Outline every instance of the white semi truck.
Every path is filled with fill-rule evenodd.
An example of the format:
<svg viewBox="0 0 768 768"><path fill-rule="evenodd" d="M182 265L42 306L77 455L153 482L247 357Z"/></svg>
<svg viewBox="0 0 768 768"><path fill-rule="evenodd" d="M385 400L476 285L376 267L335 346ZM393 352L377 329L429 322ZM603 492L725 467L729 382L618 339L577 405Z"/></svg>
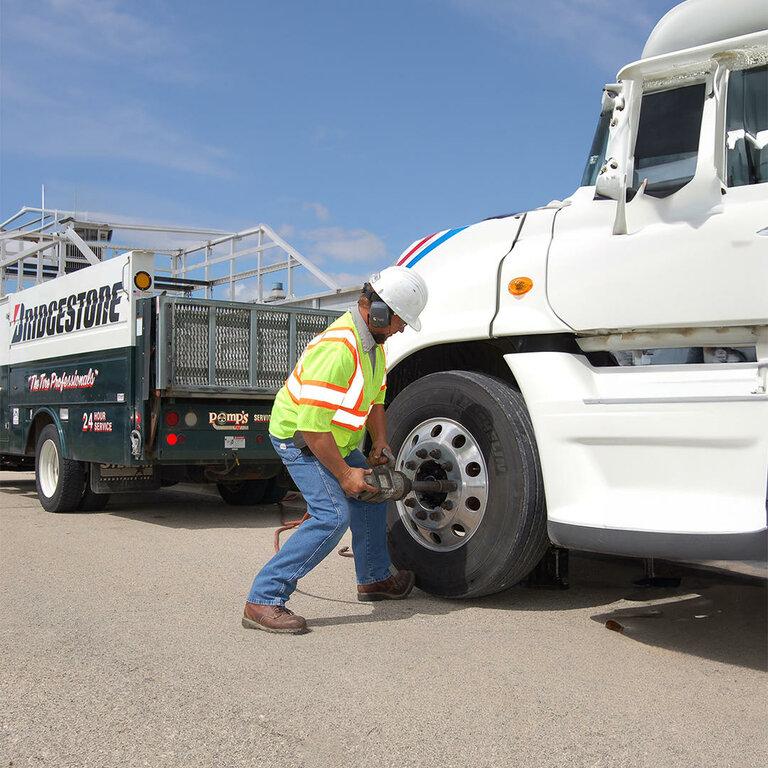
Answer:
<svg viewBox="0 0 768 768"><path fill-rule="evenodd" d="M492 593L521 580L535 567L550 541L567 548L641 557L732 560L765 559L768 456L768 4L763 0L689 0L672 9L652 31L640 60L625 66L603 91L599 124L580 187L568 198L525 213L498 217L417 240L397 261L422 273L431 290L420 333L406 332L389 343L388 415L397 468L417 478L452 478L459 484L455 494L412 495L390 506L390 546L397 565L415 570L420 587L435 594L462 598Z"/></svg>

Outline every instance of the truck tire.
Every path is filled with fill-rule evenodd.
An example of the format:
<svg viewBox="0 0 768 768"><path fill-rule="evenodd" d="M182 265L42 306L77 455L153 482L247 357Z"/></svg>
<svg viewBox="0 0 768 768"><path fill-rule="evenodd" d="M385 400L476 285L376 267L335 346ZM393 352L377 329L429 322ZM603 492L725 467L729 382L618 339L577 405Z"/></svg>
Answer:
<svg viewBox="0 0 768 768"><path fill-rule="evenodd" d="M82 497L85 480L83 464L77 461L63 457L57 428L52 424L48 424L41 431L37 439L35 455L35 473L37 494L42 506L46 511L55 513L76 511Z"/></svg>
<svg viewBox="0 0 768 768"><path fill-rule="evenodd" d="M491 594L509 588L527 576L540 560L548 547L545 500L540 465L532 424L521 393L500 379L474 372L454 371L427 375L402 390L387 409L388 425L397 468L413 479L455 479L458 491L449 494L425 495L410 493L404 500L390 503L388 511L389 548L394 565L416 572L416 585L426 592L443 597L466 598Z"/></svg>
<svg viewBox="0 0 768 768"><path fill-rule="evenodd" d="M245 480L237 482L225 483L221 482L217 484L218 491L222 498L227 504L235 506L254 506L260 504L263 500L271 480Z"/></svg>

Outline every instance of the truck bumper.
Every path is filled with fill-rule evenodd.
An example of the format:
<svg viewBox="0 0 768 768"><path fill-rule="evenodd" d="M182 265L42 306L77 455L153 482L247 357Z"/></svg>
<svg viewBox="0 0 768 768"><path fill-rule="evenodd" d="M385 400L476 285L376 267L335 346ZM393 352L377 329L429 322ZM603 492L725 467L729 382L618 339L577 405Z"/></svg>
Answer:
<svg viewBox="0 0 768 768"><path fill-rule="evenodd" d="M749 532L706 534L676 533L590 527L549 521L548 534L553 543L571 549L634 557L654 557L675 560L685 559L734 561L741 560L768 561L768 527Z"/></svg>

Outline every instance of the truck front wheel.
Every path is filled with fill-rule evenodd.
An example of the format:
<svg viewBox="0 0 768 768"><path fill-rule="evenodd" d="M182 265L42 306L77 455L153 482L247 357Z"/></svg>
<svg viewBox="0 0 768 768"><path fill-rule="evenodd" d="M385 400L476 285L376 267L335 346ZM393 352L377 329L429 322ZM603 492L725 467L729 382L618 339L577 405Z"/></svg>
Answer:
<svg viewBox="0 0 768 768"><path fill-rule="evenodd" d="M392 447L397 456L396 468L413 479L455 480L458 490L445 494L410 494L403 500L389 504L388 521L390 553L396 566L416 572L416 585L429 593L446 597L476 597L501 591L520 581L536 566L547 548L545 500L541 472L532 424L521 394L505 381L475 372L455 371L428 375L411 384L398 395L387 410Z"/></svg>
<svg viewBox="0 0 768 768"><path fill-rule="evenodd" d="M76 510L82 498L85 480L83 466L80 462L63 457L58 432L54 424L48 424L41 431L36 441L35 466L36 488L40 502L45 510L51 512L71 512Z"/></svg>

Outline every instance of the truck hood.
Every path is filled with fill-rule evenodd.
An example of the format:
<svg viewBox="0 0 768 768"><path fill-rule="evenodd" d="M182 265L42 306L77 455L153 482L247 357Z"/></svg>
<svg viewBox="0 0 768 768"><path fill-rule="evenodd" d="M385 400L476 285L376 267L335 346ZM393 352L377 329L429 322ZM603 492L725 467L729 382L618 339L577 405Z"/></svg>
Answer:
<svg viewBox="0 0 768 768"><path fill-rule="evenodd" d="M451 341L489 338L491 324L497 308L498 268L505 255L509 253L520 230L524 217L523 213L510 216L486 220L475 224L442 231L416 240L398 257L396 264L408 267L419 273L426 281L429 293L427 305L421 315L422 330L418 333L409 328L388 340L386 348L389 367L417 349Z"/></svg>

